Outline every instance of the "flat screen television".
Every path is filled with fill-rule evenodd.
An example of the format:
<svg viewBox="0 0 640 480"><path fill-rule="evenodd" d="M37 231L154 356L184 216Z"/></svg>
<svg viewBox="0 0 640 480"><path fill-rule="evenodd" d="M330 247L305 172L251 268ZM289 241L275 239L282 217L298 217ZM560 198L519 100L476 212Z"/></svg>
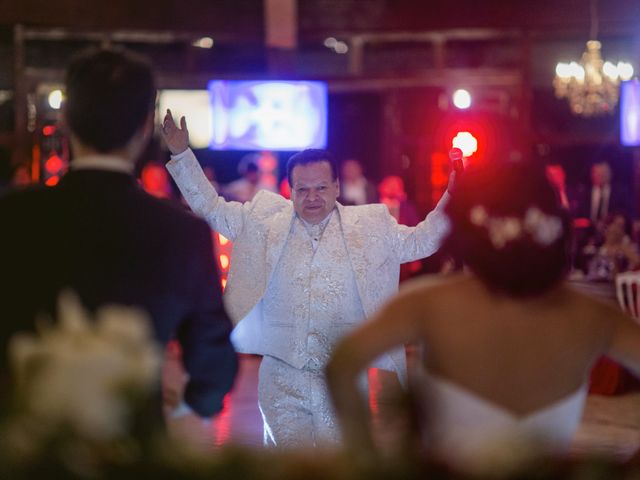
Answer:
<svg viewBox="0 0 640 480"><path fill-rule="evenodd" d="M208 89L212 115L212 134L209 148L217 150L260 150L295 151L307 148L325 148L327 140L327 87L324 82L312 81L242 81L212 80L208 85Z"/></svg>
<svg viewBox="0 0 640 480"><path fill-rule="evenodd" d="M620 103L620 133L622 146L640 146L640 81L636 79L627 81L621 82Z"/></svg>

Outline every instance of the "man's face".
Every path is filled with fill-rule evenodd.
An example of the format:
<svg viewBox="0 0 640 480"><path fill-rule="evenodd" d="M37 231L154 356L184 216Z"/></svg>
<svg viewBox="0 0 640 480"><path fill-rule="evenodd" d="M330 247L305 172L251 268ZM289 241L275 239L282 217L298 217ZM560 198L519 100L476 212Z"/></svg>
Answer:
<svg viewBox="0 0 640 480"><path fill-rule="evenodd" d="M339 185L337 180L333 180L331 167L328 161L320 161L294 167L291 173L292 184L291 197L296 213L303 219L312 224L316 224L322 221L331 211L335 207L335 203L339 193Z"/></svg>

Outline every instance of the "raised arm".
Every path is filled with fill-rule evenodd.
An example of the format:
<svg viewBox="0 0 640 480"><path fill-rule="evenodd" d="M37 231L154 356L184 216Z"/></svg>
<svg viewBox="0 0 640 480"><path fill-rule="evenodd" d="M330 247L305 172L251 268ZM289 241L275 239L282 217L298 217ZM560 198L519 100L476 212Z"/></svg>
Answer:
<svg viewBox="0 0 640 480"><path fill-rule="evenodd" d="M356 385L358 374L362 371L377 357L395 347L405 344L419 336L419 324L415 316L411 314L414 298L409 294L400 296L393 300L372 319L343 339L337 346L327 367L327 380L347 447L357 455L367 458L375 455L375 449L369 425L367 404Z"/></svg>
<svg viewBox="0 0 640 480"><path fill-rule="evenodd" d="M181 118L179 128L175 123L170 110L168 110L161 126L162 136L171 153L171 159L167 164L167 168L193 212L205 219L211 228L221 233L233 241L242 228L248 206L242 204L238 202L228 202L218 194L205 175L195 156L188 146L189 140L185 116Z"/></svg>
<svg viewBox="0 0 640 480"><path fill-rule="evenodd" d="M393 250L399 254L400 263L404 263L409 262L427 257L435 253L440 247L449 230L449 221L444 212L444 208L449 199L449 192L445 193L436 206L427 216L424 220L414 227L398 224L396 220L389 214L389 221L392 225L393 238L392 236Z"/></svg>

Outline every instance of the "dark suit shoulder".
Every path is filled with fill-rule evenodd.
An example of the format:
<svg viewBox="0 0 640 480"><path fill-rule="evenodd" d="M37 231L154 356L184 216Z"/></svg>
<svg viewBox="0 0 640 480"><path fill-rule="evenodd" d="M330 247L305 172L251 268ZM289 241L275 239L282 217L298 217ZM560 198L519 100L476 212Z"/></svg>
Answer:
<svg viewBox="0 0 640 480"><path fill-rule="evenodd" d="M166 218L168 222L184 225L187 228L196 228L201 229L203 226L209 228L204 220L199 217L190 210L178 202L171 200L157 198L142 191L143 200L141 203L160 218Z"/></svg>
<svg viewBox="0 0 640 480"><path fill-rule="evenodd" d="M152 196L140 190L137 209L138 208L145 218L146 228L154 232L161 232L163 238L167 241L172 239L187 250L193 247L193 242L200 244L210 242L211 230L208 224L181 204L171 200L161 199Z"/></svg>

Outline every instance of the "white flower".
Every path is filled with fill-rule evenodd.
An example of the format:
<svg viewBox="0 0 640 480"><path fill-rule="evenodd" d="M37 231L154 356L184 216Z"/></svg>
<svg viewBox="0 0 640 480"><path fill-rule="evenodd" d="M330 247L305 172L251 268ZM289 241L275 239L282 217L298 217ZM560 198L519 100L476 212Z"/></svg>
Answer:
<svg viewBox="0 0 640 480"><path fill-rule="evenodd" d="M56 326L42 326L38 336L17 335L11 342L10 351L19 385L26 397L26 409L42 422L55 426L66 425L83 438L105 440L125 434L130 407L123 393L126 388L141 393L148 392L159 380L161 352L152 340L149 322L145 315L136 310L122 307L106 307L98 311L94 322L82 307L75 295L65 293L60 296L58 322Z"/></svg>
<svg viewBox="0 0 640 480"><path fill-rule="evenodd" d="M526 212L524 221L525 227L536 243L544 246L548 246L557 240L561 235L563 229L561 219L556 216L547 215L536 207L530 207Z"/></svg>
<svg viewBox="0 0 640 480"><path fill-rule="evenodd" d="M517 238L521 235L522 229L521 223L518 218L512 217L506 217L502 218L491 218L489 222L489 236L492 243L496 248L501 249L509 242Z"/></svg>
<svg viewBox="0 0 640 480"><path fill-rule="evenodd" d="M547 215L535 206L527 209L523 220L517 217L492 217L483 206L478 205L470 209L470 222L479 227L485 227L488 231L489 239L495 248L502 249L509 242L520 238L524 233L528 233L534 242L543 246L548 246L557 240L561 235L563 230L561 220L558 216Z"/></svg>

